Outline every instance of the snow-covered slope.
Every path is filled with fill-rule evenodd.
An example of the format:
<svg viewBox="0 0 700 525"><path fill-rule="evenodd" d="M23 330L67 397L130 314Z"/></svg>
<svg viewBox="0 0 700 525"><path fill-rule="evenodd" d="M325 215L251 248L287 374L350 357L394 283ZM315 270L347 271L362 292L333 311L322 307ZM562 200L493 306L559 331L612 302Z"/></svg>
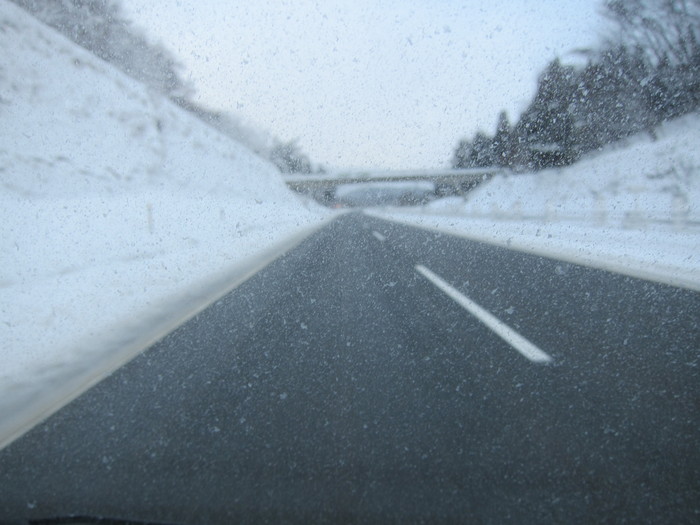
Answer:
<svg viewBox="0 0 700 525"><path fill-rule="evenodd" d="M600 223L634 225L671 222L681 225L690 221L700 222L700 116L693 114L664 125L658 130L656 141L646 134L632 137L570 167L528 175L499 176L469 195L467 201L458 204L462 211L471 215L498 216L517 219L526 218L596 221ZM428 208L437 209L442 205L435 203Z"/></svg>
<svg viewBox="0 0 700 525"><path fill-rule="evenodd" d="M291 195L273 166L77 46L5 0L0 0L0 203L0 313L0 420L10 397L25 395L27 389L42 385L61 371L96 355L135 343L138 328L170 325L193 308L182 305L204 303L229 283L270 259L284 243L288 245L322 223L328 213Z"/></svg>
<svg viewBox="0 0 700 525"><path fill-rule="evenodd" d="M646 134L632 137L570 167L533 174L518 174L497 177L483 184L464 198L448 198L411 210L400 209L371 212L380 216L535 253L700 290L700 147L700 116L693 114L661 126L655 140Z"/></svg>

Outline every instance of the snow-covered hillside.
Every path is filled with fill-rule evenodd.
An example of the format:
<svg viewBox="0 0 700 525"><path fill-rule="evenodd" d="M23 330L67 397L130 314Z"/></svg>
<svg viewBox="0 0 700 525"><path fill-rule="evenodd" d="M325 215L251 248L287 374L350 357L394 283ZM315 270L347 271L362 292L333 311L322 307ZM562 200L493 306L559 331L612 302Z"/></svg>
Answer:
<svg viewBox="0 0 700 525"><path fill-rule="evenodd" d="M321 224L329 213L290 194L275 167L51 30L14 5L0 0L0 199L1 219L0 322L0 420L3 407L76 364L119 347L141 344L136 335L145 327L149 338L157 337L153 327L166 328L223 290L222 286L242 277Z"/></svg>
<svg viewBox="0 0 700 525"><path fill-rule="evenodd" d="M584 159L570 167L528 175L500 176L470 194L466 202L434 203L428 209L455 209L473 216L498 216L515 219L581 220L609 224L642 225L648 223L673 223L680 226L692 222L700 222L700 149L700 116L693 114L664 125L659 129L655 140L645 134L614 144L604 151Z"/></svg>
<svg viewBox="0 0 700 525"><path fill-rule="evenodd" d="M480 186L464 198L446 198L412 210L400 209L371 212L376 215L504 246L700 290L700 125L700 116L693 114L663 125L654 140L646 134L632 137L569 167L532 174L517 174L496 177Z"/></svg>

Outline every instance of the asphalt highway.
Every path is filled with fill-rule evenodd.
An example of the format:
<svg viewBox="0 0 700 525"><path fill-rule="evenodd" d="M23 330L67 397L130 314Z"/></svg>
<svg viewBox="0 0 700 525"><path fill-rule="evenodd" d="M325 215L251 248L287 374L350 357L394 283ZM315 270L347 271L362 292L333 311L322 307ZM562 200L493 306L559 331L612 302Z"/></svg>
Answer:
<svg viewBox="0 0 700 525"><path fill-rule="evenodd" d="M0 521L78 515L173 523L453 522L482 523L700 522L700 297L698 293L382 221L358 213L340 217L0 452Z"/></svg>

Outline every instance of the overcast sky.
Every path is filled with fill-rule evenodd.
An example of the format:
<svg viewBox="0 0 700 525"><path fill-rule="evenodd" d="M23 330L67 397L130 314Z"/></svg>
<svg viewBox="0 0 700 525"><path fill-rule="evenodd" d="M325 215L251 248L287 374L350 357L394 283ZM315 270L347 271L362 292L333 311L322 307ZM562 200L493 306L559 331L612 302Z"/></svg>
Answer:
<svg viewBox="0 0 700 525"><path fill-rule="evenodd" d="M420 0L386 1L366 0L122 0L129 17L178 56L197 91L196 101L213 108L233 111L246 123L265 130L286 141L294 138L313 161L332 168L371 167L391 169L448 167L456 141L480 129L492 134L500 109L506 109L513 123L533 95L538 73L554 56L566 57L574 49L595 46L602 28L598 0Z"/></svg>

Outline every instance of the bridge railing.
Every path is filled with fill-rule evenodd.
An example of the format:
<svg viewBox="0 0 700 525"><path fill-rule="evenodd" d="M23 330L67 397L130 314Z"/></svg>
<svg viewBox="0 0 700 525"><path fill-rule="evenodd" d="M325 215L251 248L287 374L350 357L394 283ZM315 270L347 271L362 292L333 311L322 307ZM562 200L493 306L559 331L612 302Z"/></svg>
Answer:
<svg viewBox="0 0 700 525"><path fill-rule="evenodd" d="M325 204L337 203L340 199L336 196L336 189L342 185L345 189L348 185L373 183L389 186L393 183L419 182L424 181L432 183L435 188L435 197L454 195L462 195L470 191L482 182L500 173L504 173L504 169L496 168L477 168L460 170L446 169L435 170L365 171L349 172L343 171L319 174L284 175L283 179L288 186L295 191L308 195Z"/></svg>

